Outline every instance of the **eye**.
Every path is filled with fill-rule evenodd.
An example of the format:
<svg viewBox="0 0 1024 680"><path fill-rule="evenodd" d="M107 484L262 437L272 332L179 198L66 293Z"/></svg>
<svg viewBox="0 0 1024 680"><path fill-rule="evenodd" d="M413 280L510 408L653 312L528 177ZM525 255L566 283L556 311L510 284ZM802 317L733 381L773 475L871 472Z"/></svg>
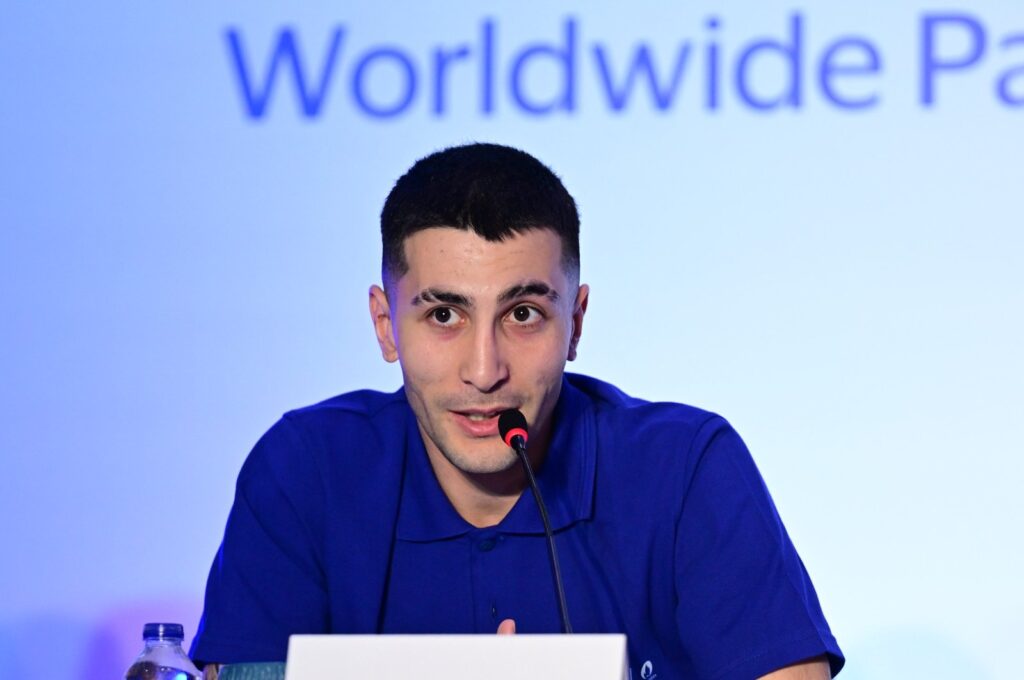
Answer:
<svg viewBox="0 0 1024 680"><path fill-rule="evenodd" d="M509 318L517 324L522 325L530 325L538 323L543 319L543 315L537 308L526 305L519 305L510 312Z"/></svg>
<svg viewBox="0 0 1024 680"><path fill-rule="evenodd" d="M435 325L447 328L453 327L461 321L461 317L452 307L437 307L430 311L427 318Z"/></svg>

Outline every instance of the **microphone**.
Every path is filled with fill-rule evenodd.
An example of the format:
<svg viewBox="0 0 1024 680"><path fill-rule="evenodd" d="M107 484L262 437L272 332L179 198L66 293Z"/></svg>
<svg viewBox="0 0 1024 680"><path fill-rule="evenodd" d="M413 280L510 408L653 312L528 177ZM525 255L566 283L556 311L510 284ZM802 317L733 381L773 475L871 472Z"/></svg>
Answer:
<svg viewBox="0 0 1024 680"><path fill-rule="evenodd" d="M526 452L526 446L528 438L528 427L526 419L518 409L509 409L500 413L498 423L499 432L503 441L516 452L523 466L539 510L548 542L548 550L552 568L564 633L571 634L573 631L570 623L554 538L547 511Z"/></svg>
<svg viewBox="0 0 1024 680"><path fill-rule="evenodd" d="M514 449L518 452L519 448L525 448L528 438L528 426L524 415L516 409L507 409L499 414L498 428L501 436L506 445Z"/></svg>

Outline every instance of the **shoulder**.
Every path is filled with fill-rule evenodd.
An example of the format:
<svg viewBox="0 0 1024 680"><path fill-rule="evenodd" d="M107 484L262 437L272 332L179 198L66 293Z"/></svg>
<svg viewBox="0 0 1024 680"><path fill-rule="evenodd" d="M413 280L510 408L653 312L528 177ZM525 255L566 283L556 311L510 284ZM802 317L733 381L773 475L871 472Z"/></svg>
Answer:
<svg viewBox="0 0 1024 680"><path fill-rule="evenodd" d="M716 413L681 403L648 401L631 396L614 386L592 378L573 375L568 380L588 400L593 417L596 447L599 492L606 499L622 498L622 504L615 506L626 515L633 515L628 509L640 501L646 513L656 507L671 513L678 513L698 473L711 457L722 460L749 457L745 446L728 421Z"/></svg>
<svg viewBox="0 0 1024 680"><path fill-rule="evenodd" d="M675 402L654 402L629 395L614 385L583 375L567 374L568 383L581 392L591 405L600 434L620 442L638 444L648 443L652 445L664 444L666 449L679 451L680 447L688 448L692 445L705 444L721 432L732 428L721 415L697 407Z"/></svg>
<svg viewBox="0 0 1024 680"><path fill-rule="evenodd" d="M374 451L372 459L378 461L395 460L403 454L405 437L410 411L402 389L391 393L363 390L342 394L311 405L287 411L258 441L243 467L242 474L270 473L279 480L303 476L321 477L337 467L358 466L366 451Z"/></svg>
<svg viewBox="0 0 1024 680"><path fill-rule="evenodd" d="M291 410L284 414L281 421L287 427L293 428L308 436L321 437L330 437L341 434L350 438L368 430L391 429L405 422L408 406L403 389L388 393L371 390L359 390L335 396L312 405Z"/></svg>

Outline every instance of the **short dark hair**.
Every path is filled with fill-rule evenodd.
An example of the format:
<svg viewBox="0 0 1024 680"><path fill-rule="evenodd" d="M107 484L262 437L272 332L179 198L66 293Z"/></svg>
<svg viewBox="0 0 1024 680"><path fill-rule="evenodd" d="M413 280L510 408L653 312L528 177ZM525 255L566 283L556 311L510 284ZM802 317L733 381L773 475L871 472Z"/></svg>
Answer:
<svg viewBox="0 0 1024 680"><path fill-rule="evenodd" d="M409 270L404 250L404 240L416 232L433 227L447 227L472 231L489 241L501 241L516 234L533 229L551 229L561 238L562 260L566 270L579 275L579 216L575 202L556 175L536 158L518 149L495 144L474 143L445 149L420 159L398 180L388 196L381 213L382 257L382 276L387 287L389 280L396 281Z"/></svg>

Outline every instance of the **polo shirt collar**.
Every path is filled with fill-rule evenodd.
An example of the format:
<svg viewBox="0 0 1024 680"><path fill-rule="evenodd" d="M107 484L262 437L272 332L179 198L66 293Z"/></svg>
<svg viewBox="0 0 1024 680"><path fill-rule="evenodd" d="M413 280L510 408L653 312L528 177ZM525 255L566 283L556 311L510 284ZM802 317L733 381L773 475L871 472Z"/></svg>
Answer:
<svg viewBox="0 0 1024 680"><path fill-rule="evenodd" d="M596 462L596 438L594 416L588 399L563 377L561 392L553 417L554 429L544 464L535 474L545 502L553 530L558 531L590 517L592 512ZM437 481L426 453L411 407L408 411L407 457L397 528L397 537L403 540L425 542L458 537L476 529L464 520L451 505ZM544 534L543 524L532 492L527 488L508 514L494 529L500 532L518 534Z"/></svg>

